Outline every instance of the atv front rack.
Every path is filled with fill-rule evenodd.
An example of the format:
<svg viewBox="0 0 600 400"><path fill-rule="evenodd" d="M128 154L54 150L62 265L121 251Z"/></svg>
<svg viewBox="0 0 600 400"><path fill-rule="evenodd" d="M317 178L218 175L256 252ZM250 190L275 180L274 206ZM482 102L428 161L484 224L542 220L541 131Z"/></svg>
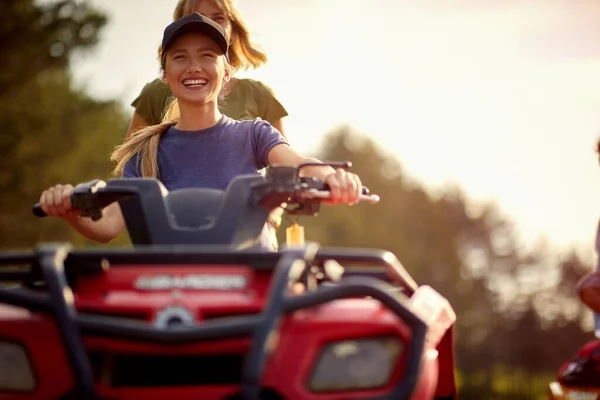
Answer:
<svg viewBox="0 0 600 400"><path fill-rule="evenodd" d="M20 282L32 287L41 281L47 286L45 292L25 287L0 287L0 302L53 315L57 323L74 377L77 398L98 400L91 368L83 341L83 334L168 344L193 342L220 338L247 336L252 337L252 344L244 364L241 384L242 400L259 399L261 376L268 356L265 350L268 338L276 331L279 319L284 315L339 299L369 296L378 300L402 319L411 330L403 376L391 392L376 399L410 399L417 383L428 328L425 322L409 310L408 299L418 287L393 254L385 251L369 250L321 249L313 242L302 248L284 249L278 253L205 251L190 247L171 246L105 251L72 251L70 244L39 245L31 254L0 254L0 282ZM197 327L175 328L165 330L153 327L143 322L76 312L70 280L79 274L102 274L112 265L137 265L162 264L166 262L173 264L243 264L258 270L274 270L264 308L260 314L239 316L225 321L208 321ZM322 263L326 260L335 260L341 263L364 264L386 268L388 280L401 285L406 296L398 292L398 287L374 277L364 276L343 278L334 285L322 285L315 291L295 296L286 296L291 269L301 263L305 265ZM8 270L6 266L21 266Z"/></svg>

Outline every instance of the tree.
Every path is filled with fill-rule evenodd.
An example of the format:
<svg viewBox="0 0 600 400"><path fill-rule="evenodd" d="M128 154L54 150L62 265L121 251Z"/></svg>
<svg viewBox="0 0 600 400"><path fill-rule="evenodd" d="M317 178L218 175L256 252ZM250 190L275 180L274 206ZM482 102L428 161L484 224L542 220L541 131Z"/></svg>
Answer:
<svg viewBox="0 0 600 400"><path fill-rule="evenodd" d="M29 246L43 240L58 241L69 240L77 244L85 241L61 221L35 219L31 213L31 207L37 201L42 190L55 183L76 182L108 177L112 168L109 157L112 148L119 143L126 129L127 117L115 101L97 101L72 84L69 62L74 52L91 50L98 41L99 32L106 22L106 17L85 2L66 0L40 5L31 0L8 0L3 2L3 11L0 15L0 56L5 66L0 72L0 122L3 132L0 138L0 199L0 247Z"/></svg>
<svg viewBox="0 0 600 400"><path fill-rule="evenodd" d="M532 386L534 374L555 374L559 366L585 342L586 335L579 324L577 312L571 313L569 319L565 319L566 304L578 304L574 291L574 283L583 271L589 268L574 254L562 259L547 246L540 246L533 251L524 251L512 223L494 203L475 204L457 187L446 188L434 196L404 174L399 162L373 141L354 132L348 127L341 127L326 136L322 150L317 156L324 160L348 160L353 162L353 170L373 192L381 195L381 202L376 206L367 205L323 207L319 218L302 220L308 240L315 240L324 245L370 247L385 249L394 253L419 284L429 284L449 300L457 314L456 333L456 350L458 366L464 378L460 398L497 398L524 399L543 394L546 382ZM547 278L552 275L561 277L553 282ZM561 312L551 314L553 306Z"/></svg>
<svg viewBox="0 0 600 400"><path fill-rule="evenodd" d="M464 253L468 243L472 249L483 247L483 254L491 254L487 239L491 234L485 218L473 218L468 215L466 201L460 192L448 193L436 199L405 176L398 161L393 157L384 153L374 142L354 133L347 126L327 135L323 152L318 156L325 160L349 160L354 163L352 171L357 173L372 192L381 195L381 201L377 206L359 205L352 207L323 207L320 218L304 221L308 237L326 245L371 247L389 250L395 254L419 284L429 284L446 297L456 309L461 311L457 338L465 344L484 340L487 330L493 326L493 293L486 288L487 281L475 279L466 264ZM486 257L484 268L489 264Z"/></svg>
<svg viewBox="0 0 600 400"><path fill-rule="evenodd" d="M0 57L5 65L0 74L0 93L12 95L15 90L19 90L21 84L37 77L45 71L57 69L67 69L73 52L91 49L98 41L98 33L107 21L106 16L91 8L87 3L71 0L56 1L45 5L39 5L33 0L3 0L3 11L0 15Z"/></svg>

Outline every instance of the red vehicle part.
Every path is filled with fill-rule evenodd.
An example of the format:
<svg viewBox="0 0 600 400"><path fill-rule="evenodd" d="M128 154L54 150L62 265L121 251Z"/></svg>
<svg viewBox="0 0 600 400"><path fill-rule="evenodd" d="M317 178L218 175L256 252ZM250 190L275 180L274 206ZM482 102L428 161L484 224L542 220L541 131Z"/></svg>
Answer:
<svg viewBox="0 0 600 400"><path fill-rule="evenodd" d="M431 344L426 341L428 326L412 311L409 297L417 288L407 284L401 289L373 277L350 276L333 285L297 296L286 295L289 272L296 262L305 262L309 254L316 254L310 261L316 263L333 259L343 262L379 264L396 273L390 276L403 276L400 264L386 252L296 249L277 254L251 253L238 254L155 250L120 252L69 252L66 246L40 247L36 254L3 256L0 260L5 265L30 265L29 270L4 274L2 280L44 278L47 289L17 288L0 288L0 302L13 305L0 307L0 335L2 341L17 343L25 349L35 378L35 388L28 393L0 391L0 399L140 399L240 399L456 399L454 378L451 328L439 343ZM340 354L356 352L362 342L385 341L388 350L398 356L386 358L393 364L385 381L371 389L360 388L323 391L311 387L311 381L328 345ZM248 285L242 288L219 290L135 288L141 277L158 277L170 274L190 277L194 274L244 277ZM191 312L195 321L194 325L155 328L158 314L169 307L180 307ZM378 368L374 361L368 359L354 364L357 379L369 368ZM333 366L345 363L329 360Z"/></svg>
<svg viewBox="0 0 600 400"><path fill-rule="evenodd" d="M0 282L21 282L19 288L0 287L0 332L0 399L149 399L308 400L358 399L447 400L456 398L452 328L456 316L447 301L429 287L419 287L391 253L377 250L321 249L314 243L269 254L244 245L255 243L271 210L284 204L288 214L315 215L323 198L329 197L328 187L318 180L300 176L298 167L270 167L265 176L243 176L235 178L225 191L186 189L169 193L157 180L146 178L115 179L106 183L98 180L75 187L71 201L83 216L98 220L105 206L118 200L135 249L120 251L71 251L70 246L58 244L39 246L34 253L0 255L0 266L20 265L15 271L0 267ZM348 269L342 278L326 271L330 265L341 268L341 264L379 266L385 269L383 276ZM295 296L287 288L303 282L308 290ZM361 200L375 202L379 199L364 188ZM34 215L45 215L36 205Z"/></svg>
<svg viewBox="0 0 600 400"><path fill-rule="evenodd" d="M600 399L600 340L592 340L581 347L573 357L562 365L559 370L555 381L550 383L549 388L549 396L550 400L585 399L595 400Z"/></svg>

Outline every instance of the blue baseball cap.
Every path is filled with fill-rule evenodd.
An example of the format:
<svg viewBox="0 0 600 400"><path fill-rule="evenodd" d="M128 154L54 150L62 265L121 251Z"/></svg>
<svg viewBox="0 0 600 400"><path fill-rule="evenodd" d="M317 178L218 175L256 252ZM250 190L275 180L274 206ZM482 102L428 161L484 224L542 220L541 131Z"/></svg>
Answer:
<svg viewBox="0 0 600 400"><path fill-rule="evenodd" d="M219 24L208 18L203 16L200 13L194 12L174 21L165 28L163 36L162 45L161 65L164 69L166 58L166 54L168 49L178 37L184 34L194 32L205 34L213 40L223 52L223 53L228 60L228 43L224 29Z"/></svg>

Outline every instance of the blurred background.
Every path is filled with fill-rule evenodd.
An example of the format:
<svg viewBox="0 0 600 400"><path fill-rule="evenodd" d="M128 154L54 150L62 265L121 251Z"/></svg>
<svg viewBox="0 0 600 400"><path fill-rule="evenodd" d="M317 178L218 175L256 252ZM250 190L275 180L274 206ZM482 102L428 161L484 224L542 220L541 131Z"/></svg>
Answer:
<svg viewBox="0 0 600 400"><path fill-rule="evenodd" d="M243 71L238 75L261 80L271 87L291 115L283 120L292 144L304 153L328 160L351 160L364 183L383 198L379 206L325 207L317 219L304 220L308 237L326 245L376 247L393 251L420 284L429 284L448 298L458 314L456 345L462 399L542 399L559 366L593 337L591 313L578 302L573 289L578 278L595 267L594 241L600 196L598 157L594 150L600 133L600 2L589 0L370 0L237 0L254 40L268 53L269 63L257 70ZM157 52L164 27L171 21L176 0L2 0L0 19L0 170L0 248L27 248L39 241L70 241L79 246L129 246L126 233L108 245L87 242L59 221L34 219L30 211L43 189L54 184L110 177L109 153L122 141L134 109L130 105L145 84L159 76Z"/></svg>

